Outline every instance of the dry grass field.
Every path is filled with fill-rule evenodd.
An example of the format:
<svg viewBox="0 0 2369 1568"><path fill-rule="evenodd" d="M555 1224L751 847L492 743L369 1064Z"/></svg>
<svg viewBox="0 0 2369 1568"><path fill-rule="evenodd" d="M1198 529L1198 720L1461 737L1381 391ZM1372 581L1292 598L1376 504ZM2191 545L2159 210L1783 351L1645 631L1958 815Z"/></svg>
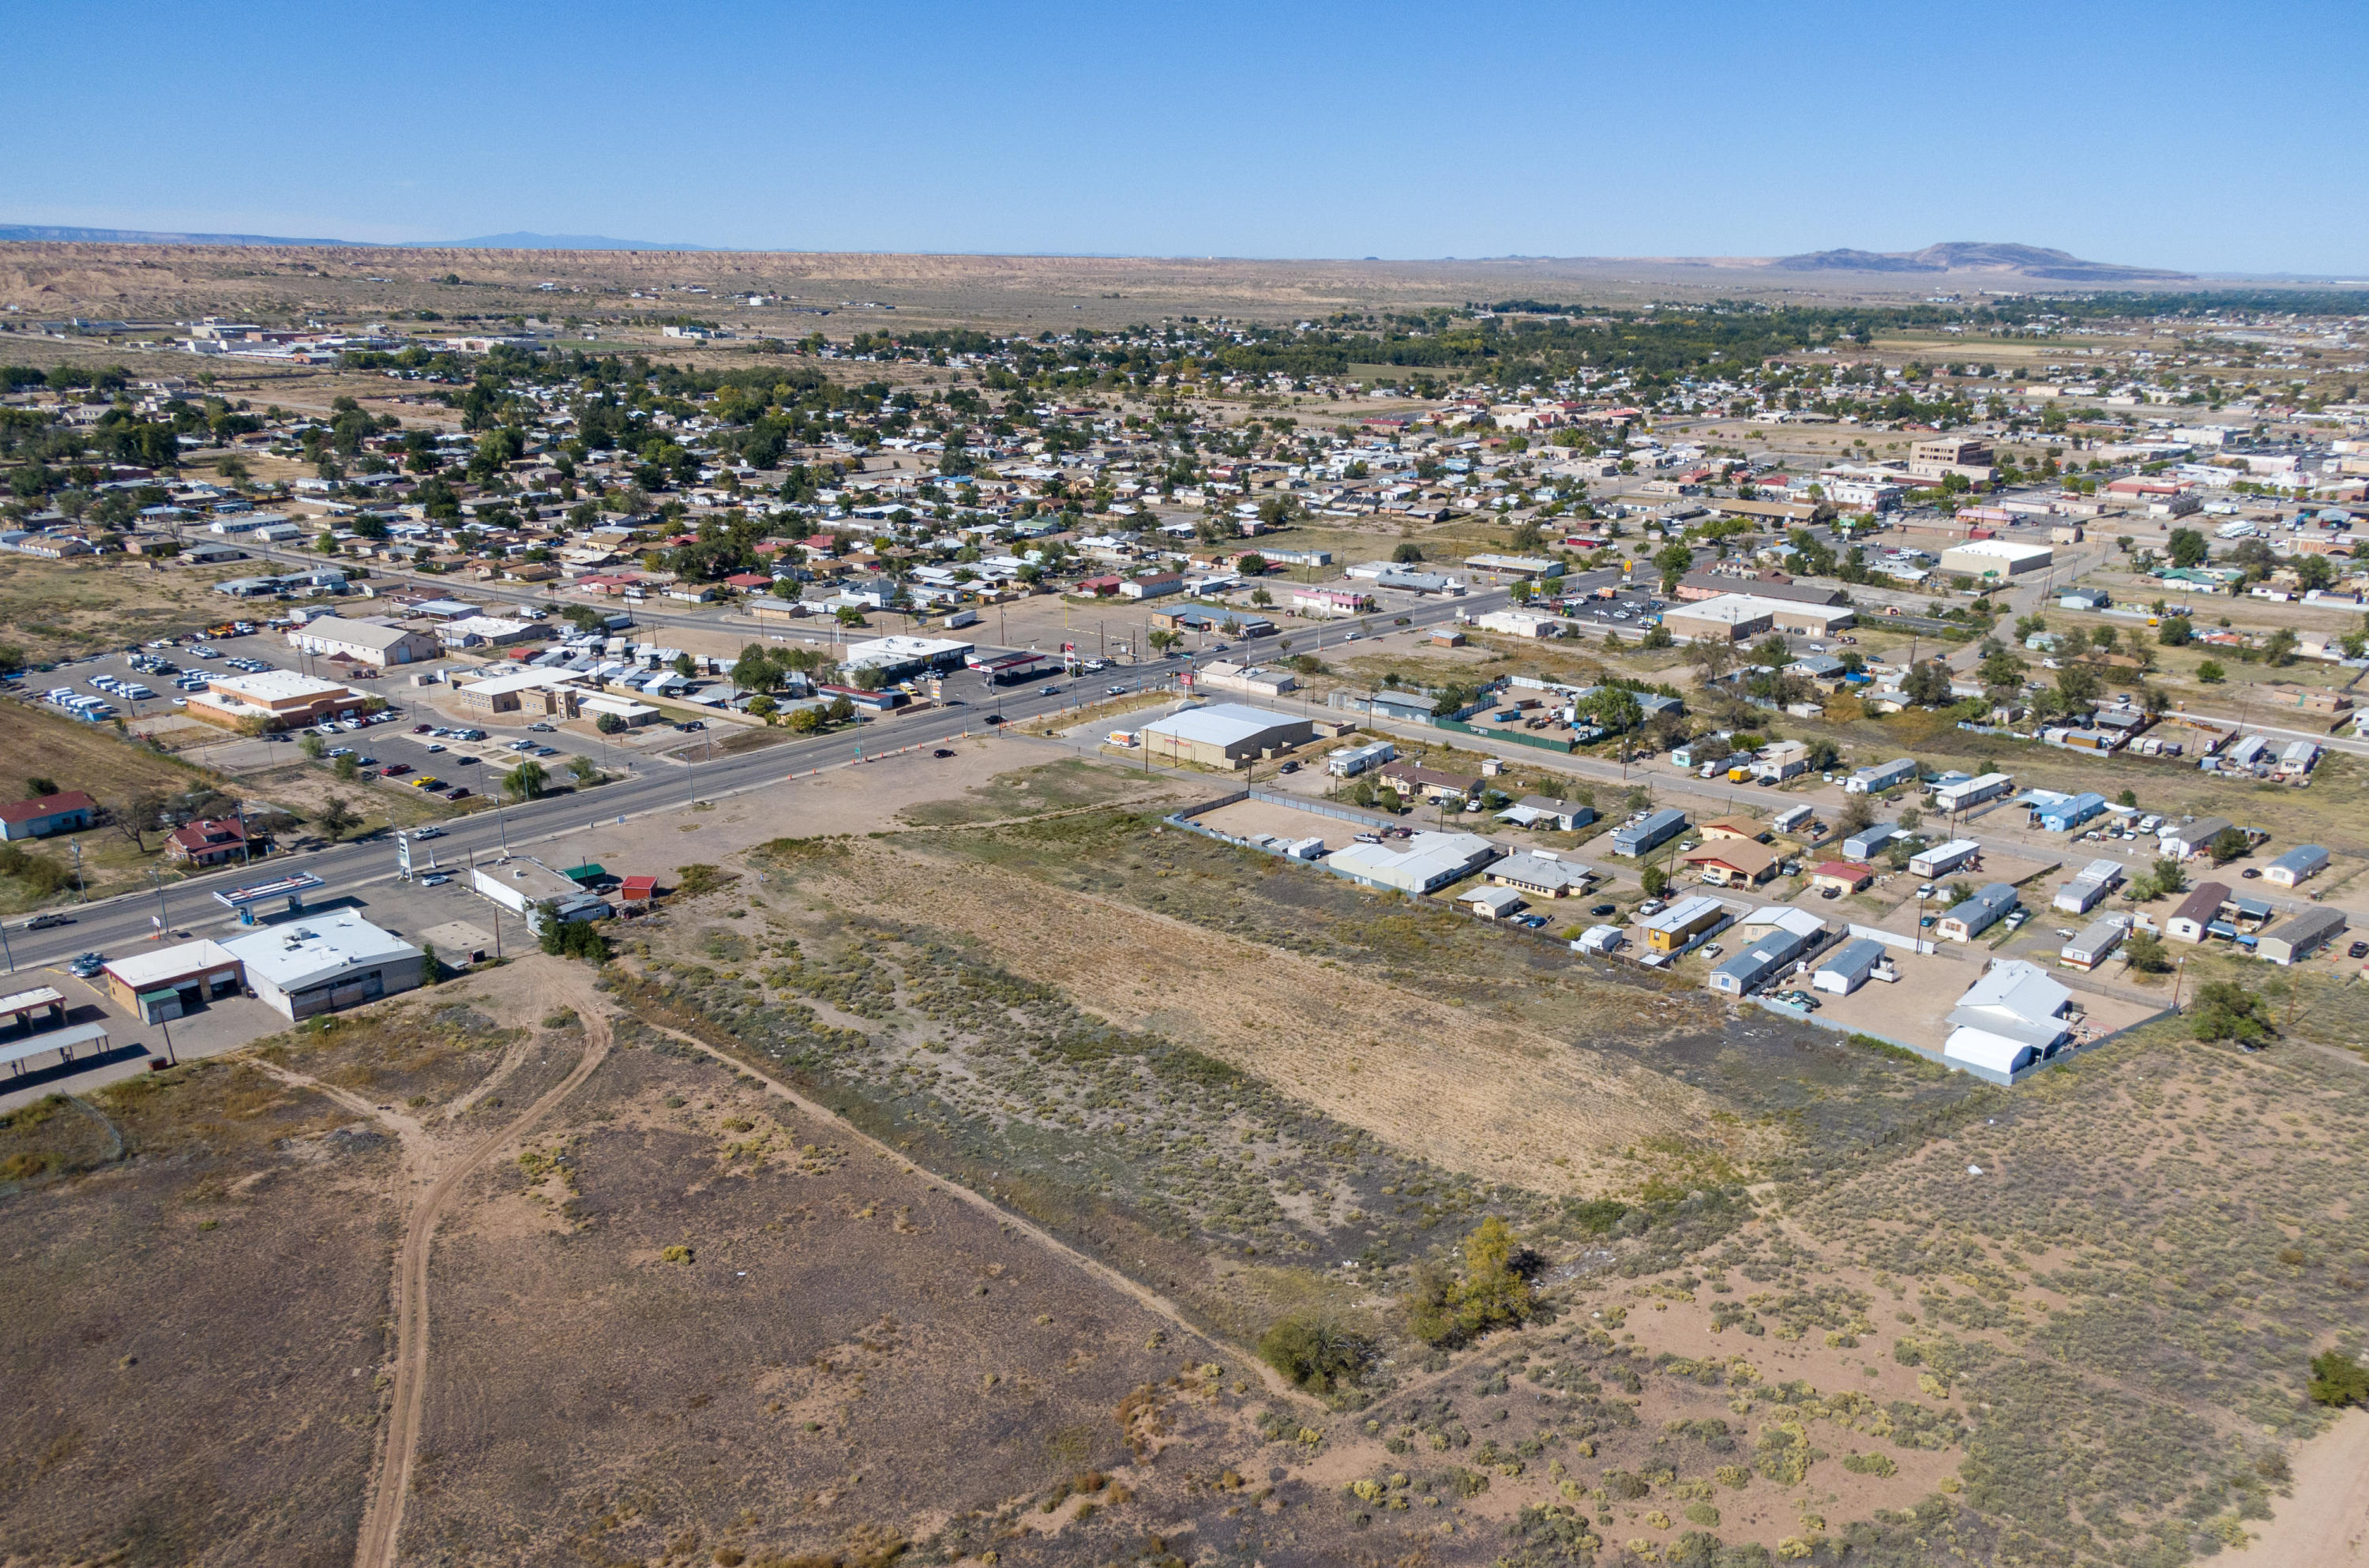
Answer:
<svg viewBox="0 0 2369 1568"><path fill-rule="evenodd" d="M32 663L125 647L137 642L198 631L223 619L228 601L210 591L212 584L234 569L164 566L124 555L54 561L12 554L0 556L0 639L18 647Z"/></svg>

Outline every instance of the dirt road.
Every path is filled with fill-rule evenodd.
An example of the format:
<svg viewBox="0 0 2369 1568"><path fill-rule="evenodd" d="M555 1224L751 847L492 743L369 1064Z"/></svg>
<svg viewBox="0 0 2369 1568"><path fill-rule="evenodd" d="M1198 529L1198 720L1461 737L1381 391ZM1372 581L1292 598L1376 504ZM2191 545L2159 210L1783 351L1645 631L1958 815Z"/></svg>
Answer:
<svg viewBox="0 0 2369 1568"><path fill-rule="evenodd" d="M2369 1413L2357 1410L2345 1413L2329 1431L2298 1448L2293 1454L2293 1497L2276 1503L2273 1519L2260 1528L2259 1538L2247 1548L2247 1560L2284 1568L2354 1568L2369 1561Z"/></svg>
<svg viewBox="0 0 2369 1568"><path fill-rule="evenodd" d="M523 991L506 1000L538 1013L563 1007L573 1008L581 1021L587 1041L580 1059L566 1077L500 1129L456 1151L440 1147L422 1121L284 1066L260 1060L257 1065L278 1080L321 1093L394 1131L404 1149L403 1185L418 1195L408 1200L405 1232L395 1264L396 1341L392 1397L378 1470L357 1544L356 1568L391 1568L418 1443L429 1355L429 1295L430 1253L435 1232L468 1180L555 1107L600 1066L611 1048L612 1036L587 969L576 965L536 964L521 971ZM496 1070L452 1108L473 1104L517 1069L525 1052L513 1048Z"/></svg>
<svg viewBox="0 0 2369 1568"><path fill-rule="evenodd" d="M989 1215L1104 1285L1165 1318L1198 1340L1255 1369L1272 1395L1281 1400L1316 1403L1256 1356L1219 1339L1189 1320L1176 1304L1135 1280L1065 1243L1047 1231L961 1184L940 1177L946 1194ZM839 1135L909 1169L915 1168L908 1156L771 1076L757 1066L685 1033L642 1018L644 1025L764 1082L769 1092L785 1100L808 1117L830 1125Z"/></svg>

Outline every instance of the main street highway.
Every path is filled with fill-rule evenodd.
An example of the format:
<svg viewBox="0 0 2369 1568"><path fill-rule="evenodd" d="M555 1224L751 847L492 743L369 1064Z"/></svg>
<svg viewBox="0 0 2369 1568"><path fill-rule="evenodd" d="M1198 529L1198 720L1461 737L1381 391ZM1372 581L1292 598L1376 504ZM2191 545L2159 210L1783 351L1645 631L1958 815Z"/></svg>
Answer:
<svg viewBox="0 0 2369 1568"><path fill-rule="evenodd" d="M442 824L442 836L424 845L445 869L504 853L531 853L533 844L604 821L689 807L692 803L774 787L787 779L893 751L995 733L990 714L1019 726L1097 697L1107 685L1143 689L1171 686L1196 660L1178 657L1138 663L1047 684L995 690L979 675L956 675L946 683L955 705L930 707L831 734L690 763L653 762L640 774L584 791L478 813ZM55 963L88 950L119 955L148 942L160 912L177 929L223 914L213 892L304 870L326 884L308 899L325 902L398 874L393 837L381 833L346 843L166 884L162 910L155 891L127 893L65 910L76 917L73 925L35 932L13 925L6 933L9 957L18 970ZM1338 646L1353 627L1368 636L1396 629L1396 614L1379 614L1288 631L1295 653ZM1425 602L1406 612L1411 629L1445 623L1460 612L1479 612L1506 602L1505 590L1492 589L1457 599ZM799 832L795 806L785 804L780 831L788 836Z"/></svg>

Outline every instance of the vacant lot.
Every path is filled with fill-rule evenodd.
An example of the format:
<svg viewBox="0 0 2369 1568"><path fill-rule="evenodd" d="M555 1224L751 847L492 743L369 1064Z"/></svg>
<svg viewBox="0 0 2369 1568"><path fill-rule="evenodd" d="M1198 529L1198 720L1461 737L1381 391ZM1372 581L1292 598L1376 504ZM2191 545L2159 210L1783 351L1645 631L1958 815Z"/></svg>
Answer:
<svg viewBox="0 0 2369 1568"><path fill-rule="evenodd" d="M395 1142L321 1095L283 1086L246 1062L219 1059L93 1094L88 1110L57 1099L17 1113L0 1130L0 1256L6 1260L9 1331L0 1350L0 1378L13 1393L0 1425L0 1554L12 1561L327 1565L349 1562L379 1414Z"/></svg>
<svg viewBox="0 0 2369 1568"><path fill-rule="evenodd" d="M200 630L222 620L230 601L211 591L212 583L235 569L157 566L126 555L52 561L12 554L0 559L0 641L15 644L34 663Z"/></svg>

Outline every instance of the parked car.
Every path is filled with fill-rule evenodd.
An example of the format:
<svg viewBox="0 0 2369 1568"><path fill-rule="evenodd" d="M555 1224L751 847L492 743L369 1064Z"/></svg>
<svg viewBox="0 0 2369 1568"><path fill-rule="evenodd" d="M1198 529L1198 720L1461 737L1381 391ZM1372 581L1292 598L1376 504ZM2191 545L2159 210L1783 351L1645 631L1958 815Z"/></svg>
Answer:
<svg viewBox="0 0 2369 1568"><path fill-rule="evenodd" d="M105 961L102 954L94 951L82 954L74 958L68 965L69 973L79 979L88 979L99 975Z"/></svg>
<svg viewBox="0 0 2369 1568"><path fill-rule="evenodd" d="M953 757L956 753L952 750L944 748L933 749L932 754L934 759L942 760Z"/></svg>
<svg viewBox="0 0 2369 1568"><path fill-rule="evenodd" d="M441 872L434 872L423 876L418 879L420 885L426 887L435 887L446 885L452 880L450 876Z"/></svg>

